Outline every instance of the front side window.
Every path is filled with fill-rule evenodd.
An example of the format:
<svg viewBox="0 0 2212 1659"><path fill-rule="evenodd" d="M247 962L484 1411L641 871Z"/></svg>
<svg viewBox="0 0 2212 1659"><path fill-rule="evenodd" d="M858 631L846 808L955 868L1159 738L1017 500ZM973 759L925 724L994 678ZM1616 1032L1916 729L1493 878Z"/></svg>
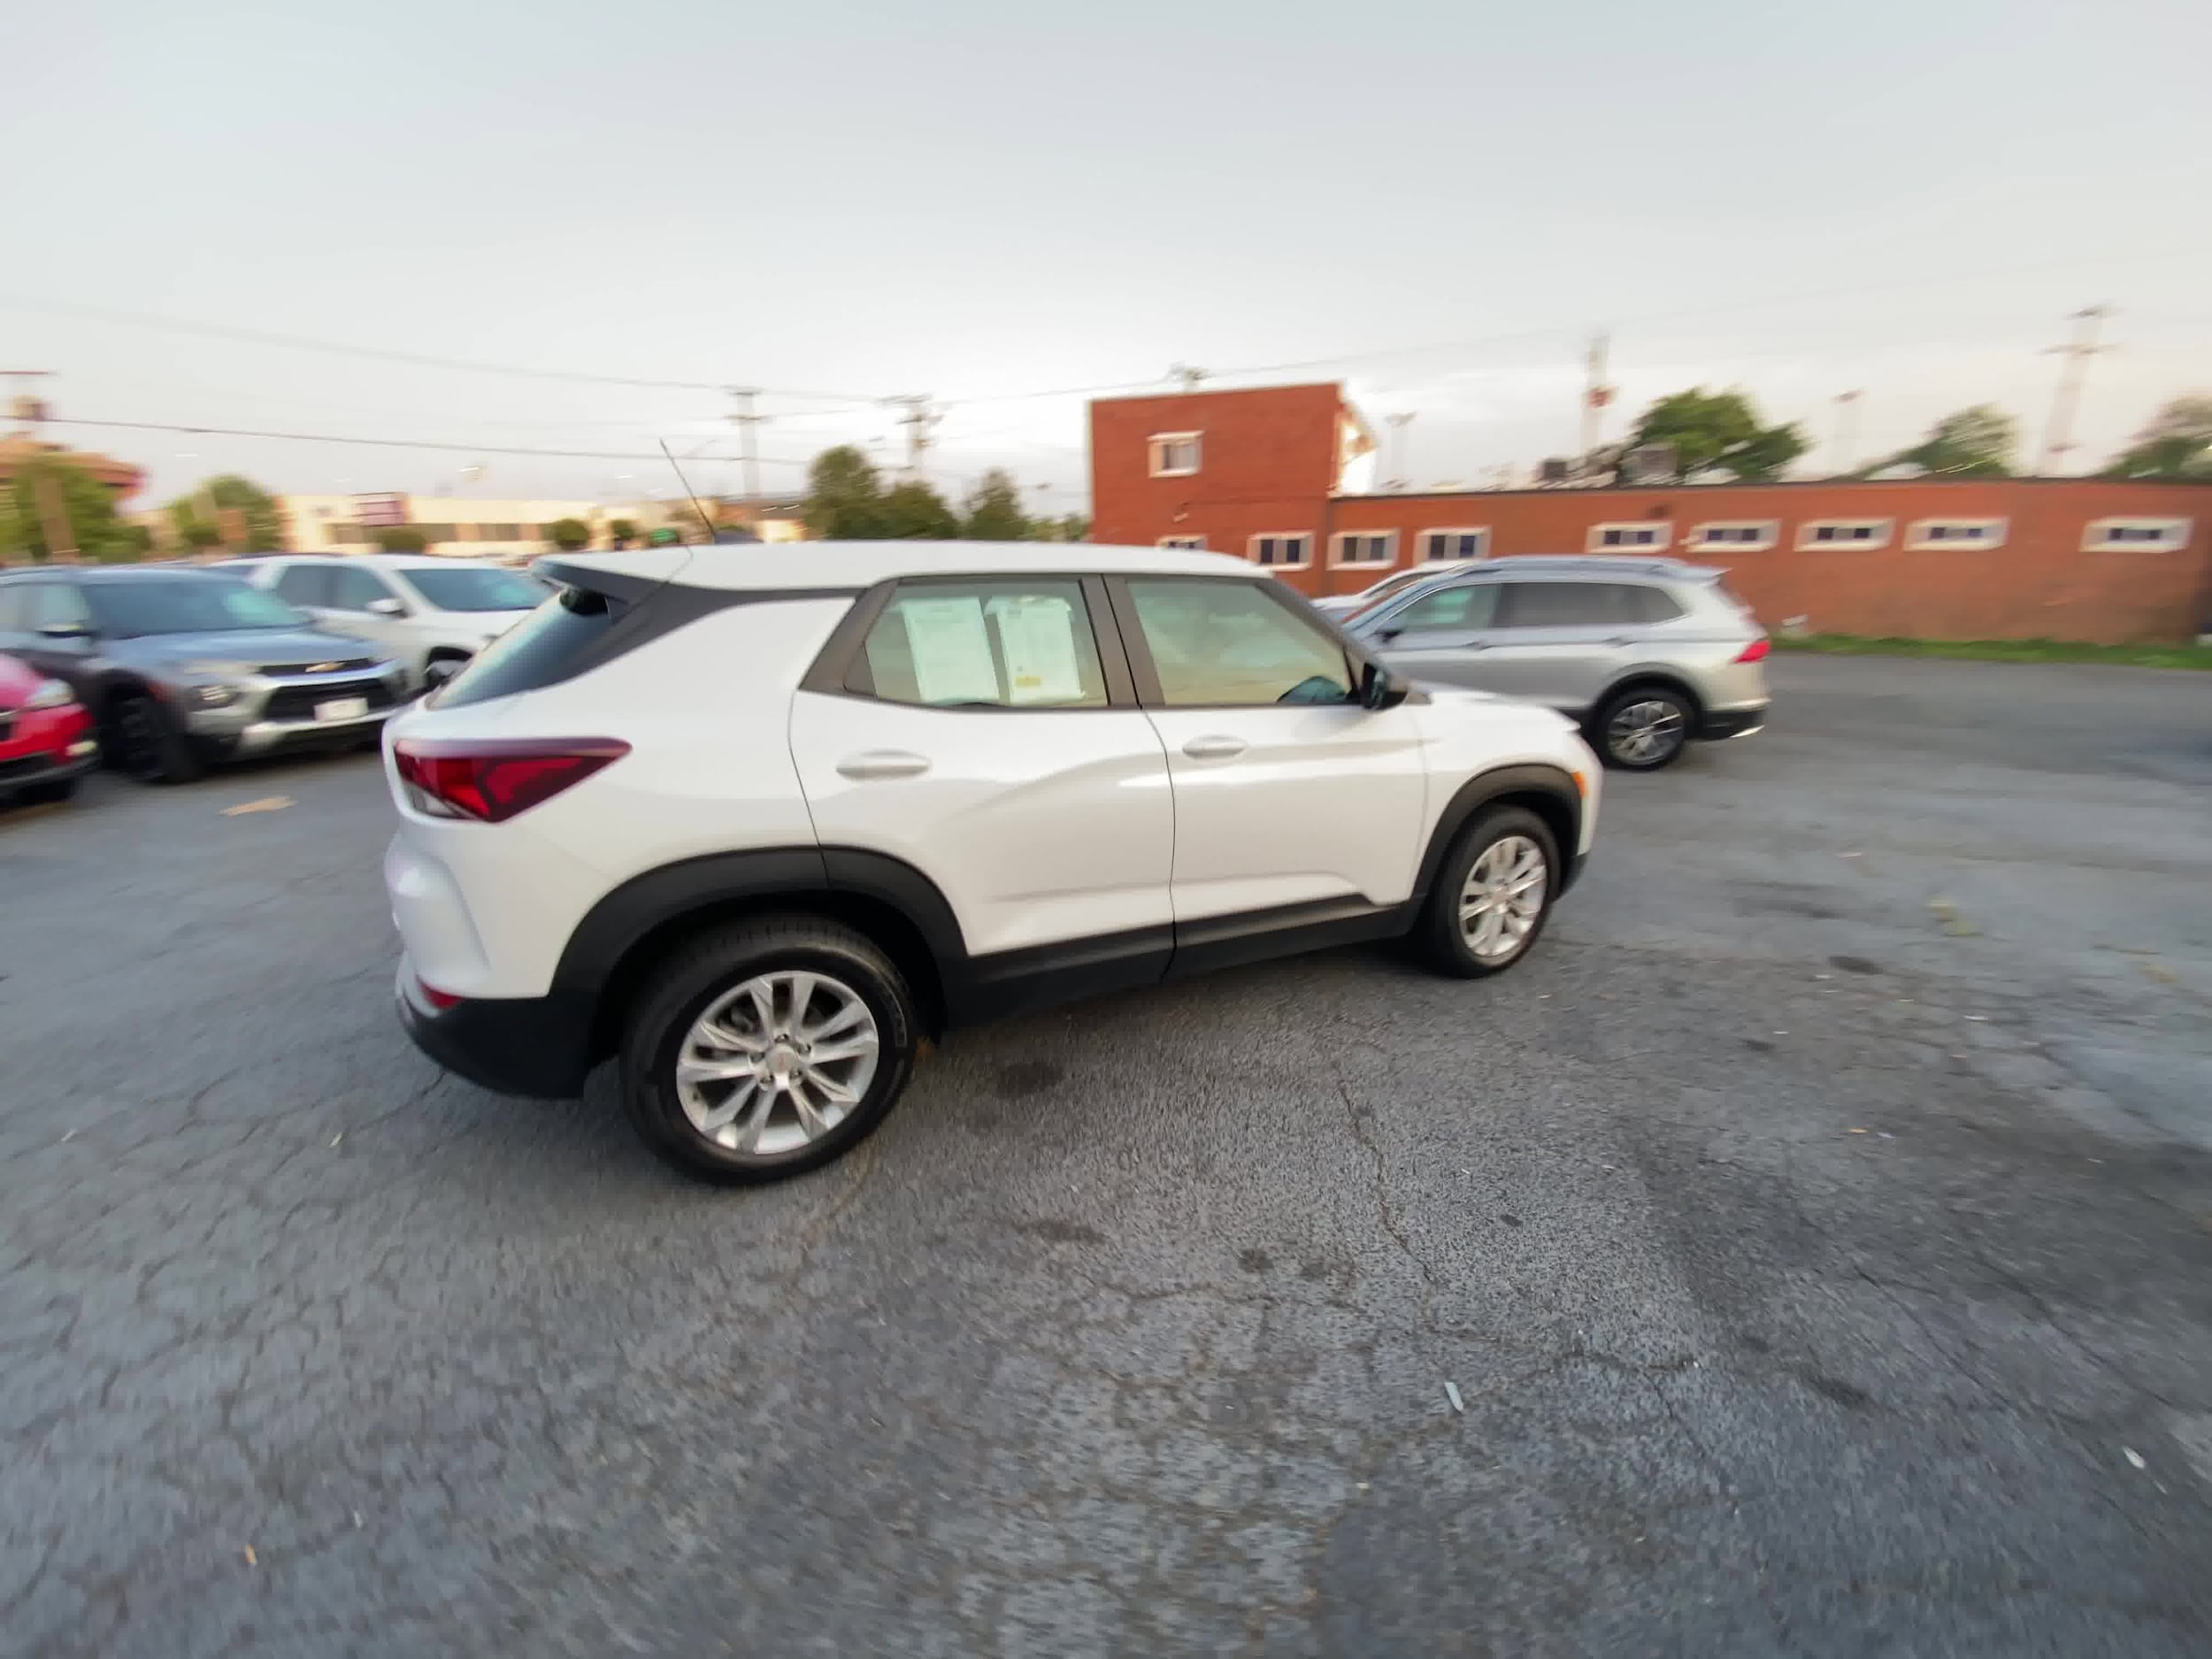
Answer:
<svg viewBox="0 0 2212 1659"><path fill-rule="evenodd" d="M1102 708L1108 701L1094 636L1079 581L1036 580L964 583L917 583L901 587L873 625L848 680L847 689L889 702L934 707Z"/></svg>
<svg viewBox="0 0 2212 1659"><path fill-rule="evenodd" d="M299 605L320 607L329 605L330 572L326 566L303 564L290 566L282 571L273 585L273 590L289 603Z"/></svg>
<svg viewBox="0 0 2212 1659"><path fill-rule="evenodd" d="M307 619L280 597L232 578L206 574L140 577L88 584L92 615L103 633L123 637L206 632L285 629L308 626Z"/></svg>
<svg viewBox="0 0 2212 1659"><path fill-rule="evenodd" d="M84 598L76 587L69 582L50 580L35 585L31 591L28 626L34 631L49 626L90 628L93 620Z"/></svg>
<svg viewBox="0 0 2212 1659"><path fill-rule="evenodd" d="M472 613L534 610L549 595L546 586L524 572L480 566L461 565L449 569L422 567L406 569L403 579L432 606L445 611Z"/></svg>
<svg viewBox="0 0 2212 1659"><path fill-rule="evenodd" d="M1342 645L1315 623L1271 597L1270 585L1254 581L1156 580L1132 579L1127 587L1167 706L1254 706L1283 703L1337 703L1351 700L1355 681Z"/></svg>
<svg viewBox="0 0 2212 1659"><path fill-rule="evenodd" d="M331 567L330 597L326 603L332 608L365 612L375 601L394 597L389 586L371 570L356 566Z"/></svg>
<svg viewBox="0 0 2212 1659"><path fill-rule="evenodd" d="M1388 623L1402 633L1477 630L1490 626L1494 615L1500 585L1493 582L1463 583L1427 594L1411 602Z"/></svg>

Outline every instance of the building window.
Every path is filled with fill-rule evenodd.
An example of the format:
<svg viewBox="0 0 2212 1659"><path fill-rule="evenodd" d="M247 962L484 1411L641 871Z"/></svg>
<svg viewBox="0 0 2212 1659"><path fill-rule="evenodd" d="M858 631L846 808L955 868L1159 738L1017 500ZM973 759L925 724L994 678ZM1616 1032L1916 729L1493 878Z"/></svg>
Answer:
<svg viewBox="0 0 2212 1659"><path fill-rule="evenodd" d="M1340 533L1332 537L1331 560L1332 565L1348 566L1388 565L1395 562L1396 531Z"/></svg>
<svg viewBox="0 0 2212 1659"><path fill-rule="evenodd" d="M1724 551L1763 550L1772 549L1778 542L1779 521L1712 521L1696 525L1688 534L1687 545L1694 549Z"/></svg>
<svg viewBox="0 0 2212 1659"><path fill-rule="evenodd" d="M1306 533L1256 534L1248 540L1248 557L1257 565L1279 567L1302 567L1310 563L1311 536Z"/></svg>
<svg viewBox="0 0 2212 1659"><path fill-rule="evenodd" d="M1622 552L1649 552L1662 550L1669 545L1671 526L1663 522L1640 521L1625 523L1601 523L1591 526L1587 533L1586 550L1593 553Z"/></svg>
<svg viewBox="0 0 2212 1659"><path fill-rule="evenodd" d="M1893 532L1893 519L1871 519L1809 521L1799 526L1795 546L1801 550L1820 548L1847 548L1862 550L1886 546Z"/></svg>
<svg viewBox="0 0 2212 1659"><path fill-rule="evenodd" d="M1201 434L1194 432L1153 434L1148 440L1149 472L1152 477L1175 477L1194 475L1200 471Z"/></svg>
<svg viewBox="0 0 2212 1659"><path fill-rule="evenodd" d="M2162 551L2181 549L2188 543L2193 520L2185 518L2109 518L2090 521L2085 527L2082 547L2083 551Z"/></svg>
<svg viewBox="0 0 2212 1659"><path fill-rule="evenodd" d="M1422 532L1418 539L1420 562L1470 560L1487 557L1490 532L1486 526L1468 528L1442 528Z"/></svg>
<svg viewBox="0 0 2212 1659"><path fill-rule="evenodd" d="M1162 549L1202 550L1206 548L1206 539L1202 534L1194 535L1174 535L1160 538L1156 544Z"/></svg>
<svg viewBox="0 0 2212 1659"><path fill-rule="evenodd" d="M1909 550L1924 550L1955 548L1991 549L2004 545L2008 520L2001 518L1949 520L1927 519L1915 522L1909 526L1906 545Z"/></svg>

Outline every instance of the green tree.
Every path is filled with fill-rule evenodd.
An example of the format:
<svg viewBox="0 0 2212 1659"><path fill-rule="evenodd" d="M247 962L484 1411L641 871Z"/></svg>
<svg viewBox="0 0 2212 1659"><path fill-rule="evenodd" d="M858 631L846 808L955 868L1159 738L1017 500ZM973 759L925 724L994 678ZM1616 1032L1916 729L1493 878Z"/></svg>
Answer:
<svg viewBox="0 0 2212 1659"><path fill-rule="evenodd" d="M866 539L884 534L884 499L875 467L856 446L841 445L821 452L809 467L809 490L803 511L804 521L816 535L831 540Z"/></svg>
<svg viewBox="0 0 2212 1659"><path fill-rule="evenodd" d="M128 555L127 526L117 515L110 491L94 474L58 457L27 459L0 494L7 504L0 512L0 557L43 562L50 556L39 496L42 487L57 493L80 557L101 561Z"/></svg>
<svg viewBox="0 0 2212 1659"><path fill-rule="evenodd" d="M224 541L227 514L242 516L245 541L242 551L265 552L282 549L282 518L276 501L271 494L241 475L227 474L208 479L190 493L169 503L166 511L180 536L190 546L204 547ZM208 539L196 538L192 533L195 524L204 524L214 534ZM210 523L211 503L215 512Z"/></svg>
<svg viewBox="0 0 2212 1659"><path fill-rule="evenodd" d="M1031 520L1026 539L1073 543L1086 541L1089 537L1092 523L1089 516L1080 513L1071 513L1058 518L1044 518Z"/></svg>
<svg viewBox="0 0 2212 1659"><path fill-rule="evenodd" d="M570 517L553 521L547 528L547 534L557 549L565 551L577 551L588 547L591 540L590 526L581 519Z"/></svg>
<svg viewBox="0 0 2212 1659"><path fill-rule="evenodd" d="M960 534L960 522L949 506L926 482L913 480L898 483L880 496L879 527L875 533L887 539L950 539Z"/></svg>
<svg viewBox="0 0 2212 1659"><path fill-rule="evenodd" d="M196 550L204 550L216 547L220 540L219 532L214 525L197 518L188 518L180 530L181 538L186 546Z"/></svg>
<svg viewBox="0 0 2212 1659"><path fill-rule="evenodd" d="M153 550L155 539L151 528L142 523L127 521L119 526L119 536L115 544L104 557L111 562L135 562L146 558Z"/></svg>
<svg viewBox="0 0 2212 1659"><path fill-rule="evenodd" d="M2119 478L2179 479L2212 477L2212 395L2194 394L2175 397L2164 404L2107 469L2107 476Z"/></svg>
<svg viewBox="0 0 2212 1659"><path fill-rule="evenodd" d="M639 528L634 521L627 518L617 518L610 522L607 527L611 547L617 549L626 549L639 538Z"/></svg>
<svg viewBox="0 0 2212 1659"><path fill-rule="evenodd" d="M966 499L961 534L970 539L987 541L1014 541L1032 538L1030 522L1023 511L1018 488L1013 478L1002 469L987 469Z"/></svg>
<svg viewBox="0 0 2212 1659"><path fill-rule="evenodd" d="M387 553L407 554L419 554L426 550L427 540L419 529L411 526L396 526L377 529L374 539L380 551Z"/></svg>
<svg viewBox="0 0 2212 1659"><path fill-rule="evenodd" d="M1736 389L1710 394L1701 386L1659 399L1640 417L1631 440L1632 445L1666 444L1674 447L1678 480L1716 468L1747 482L1770 480L1809 447L1799 428L1793 423L1764 427L1747 395Z"/></svg>
<svg viewBox="0 0 2212 1659"><path fill-rule="evenodd" d="M1920 442L1888 458L1869 471L1901 465L1916 465L1930 475L1970 478L2001 478L2012 475L2018 440L2017 424L2011 418L1993 405L1980 404L1951 413L1935 422Z"/></svg>

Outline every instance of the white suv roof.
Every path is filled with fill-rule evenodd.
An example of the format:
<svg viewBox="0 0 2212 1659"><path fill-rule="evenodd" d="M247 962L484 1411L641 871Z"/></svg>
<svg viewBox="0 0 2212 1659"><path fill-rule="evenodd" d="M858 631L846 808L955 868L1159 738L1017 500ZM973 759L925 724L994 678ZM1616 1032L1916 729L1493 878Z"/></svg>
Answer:
<svg viewBox="0 0 2212 1659"><path fill-rule="evenodd" d="M599 571L656 582L679 578L685 586L733 589L860 588L895 578L935 574L987 577L996 574L1107 573L1265 577L1266 572L1241 558L1222 553L1079 543L926 541L723 544L551 555L548 561L557 569Z"/></svg>
<svg viewBox="0 0 2212 1659"><path fill-rule="evenodd" d="M496 559L474 557L375 553L349 554L311 552L308 553L274 553L257 557L252 563L283 564L316 563L403 571L413 569L473 566L497 567Z"/></svg>

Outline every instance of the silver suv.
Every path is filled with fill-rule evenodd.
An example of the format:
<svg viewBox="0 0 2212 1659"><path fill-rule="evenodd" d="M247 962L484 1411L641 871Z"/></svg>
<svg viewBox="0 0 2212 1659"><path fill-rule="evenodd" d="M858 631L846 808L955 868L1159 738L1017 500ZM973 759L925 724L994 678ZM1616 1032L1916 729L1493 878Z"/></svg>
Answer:
<svg viewBox="0 0 2212 1659"><path fill-rule="evenodd" d="M1471 687L1548 705L1577 719L1609 765L1652 771L1675 761L1691 738L1715 740L1748 734L1763 726L1770 702L1763 666L1770 641L1747 608L1722 586L1720 571L1666 558L1517 557L1489 561L1401 589L1340 622L1353 637L1379 653L1389 666L1416 680Z"/></svg>
<svg viewBox="0 0 2212 1659"><path fill-rule="evenodd" d="M276 554L239 562L240 573L256 585L272 590L332 632L370 641L404 665L413 687L432 690L464 668L480 649L535 609L552 591L528 573L487 563L442 557L376 554L331 556Z"/></svg>

